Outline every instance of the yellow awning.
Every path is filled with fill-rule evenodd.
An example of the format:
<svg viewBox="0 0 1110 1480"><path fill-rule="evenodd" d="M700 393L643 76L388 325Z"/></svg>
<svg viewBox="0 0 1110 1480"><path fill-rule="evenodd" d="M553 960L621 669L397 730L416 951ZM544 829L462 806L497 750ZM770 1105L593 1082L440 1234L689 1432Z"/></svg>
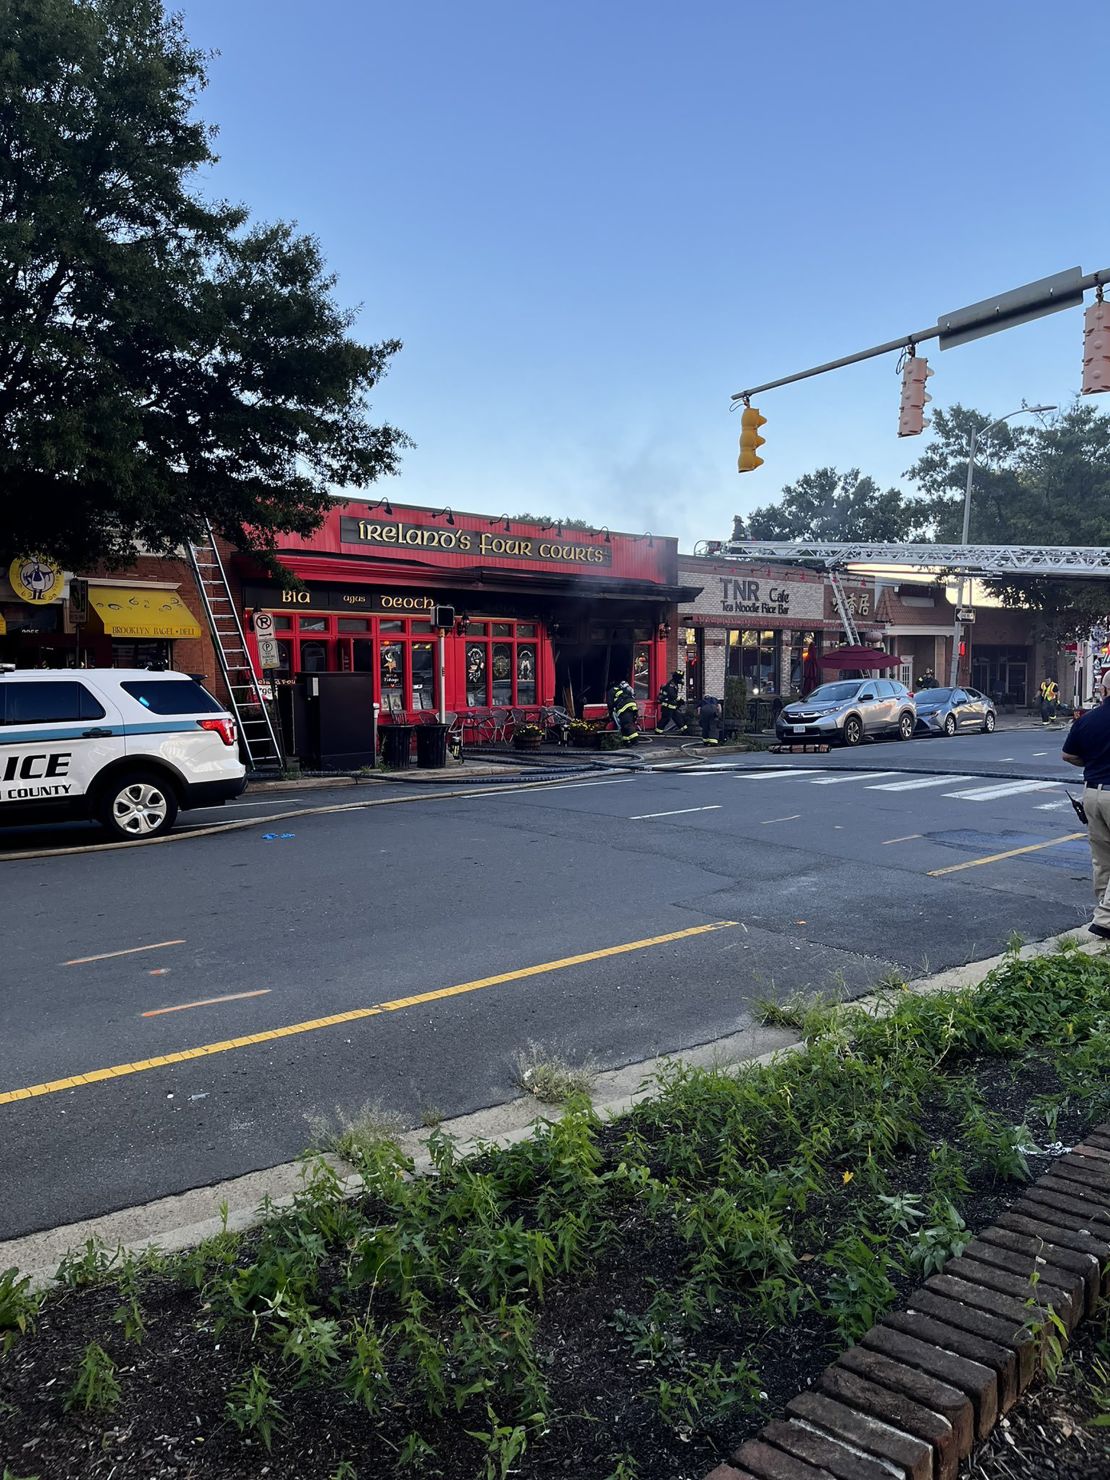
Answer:
<svg viewBox="0 0 1110 1480"><path fill-rule="evenodd" d="M89 582L89 604L96 612L107 635L123 638L169 639L197 638L201 636L201 628L176 591L101 585Z"/></svg>

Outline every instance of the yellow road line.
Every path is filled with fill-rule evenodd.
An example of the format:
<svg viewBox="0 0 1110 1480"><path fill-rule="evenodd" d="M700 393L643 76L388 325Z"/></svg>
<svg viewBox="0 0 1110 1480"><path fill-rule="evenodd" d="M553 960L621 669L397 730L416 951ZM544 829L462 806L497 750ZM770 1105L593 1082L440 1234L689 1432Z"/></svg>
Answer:
<svg viewBox="0 0 1110 1480"><path fill-rule="evenodd" d="M80 964L87 964L157 949L180 945L185 943L184 939L176 939L162 942L128 948L66 961L60 964L68 967Z"/></svg>
<svg viewBox="0 0 1110 1480"><path fill-rule="evenodd" d="M133 1062L120 1064L0 1093L0 1105L36 1097L254 1045L270 1042L466 994L497 985L515 982L556 971L718 931L736 925L735 921L718 921L702 925L521 968L456 985L298 1023Z"/></svg>
<svg viewBox="0 0 1110 1480"><path fill-rule="evenodd" d="M261 989L257 990L219 996L208 999L203 999L146 1011L141 1014L144 1019L208 1005L213 1005L232 1001L258 997L269 994L272 989Z"/></svg>
<svg viewBox="0 0 1110 1480"><path fill-rule="evenodd" d="M929 871L929 876L936 877L999 861L1088 837L1085 832L1076 832L1046 842L1024 846L938 869Z"/></svg>

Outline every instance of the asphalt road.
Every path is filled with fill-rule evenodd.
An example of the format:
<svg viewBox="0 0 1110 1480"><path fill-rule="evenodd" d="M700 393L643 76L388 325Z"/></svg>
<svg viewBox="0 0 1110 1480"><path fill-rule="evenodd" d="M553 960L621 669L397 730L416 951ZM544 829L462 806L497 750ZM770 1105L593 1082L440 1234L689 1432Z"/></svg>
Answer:
<svg viewBox="0 0 1110 1480"><path fill-rule="evenodd" d="M891 972L919 974L999 951L1013 931L1035 940L1089 919L1088 854L1063 790L1059 731L1016 730L784 760L763 756L687 769L601 775L559 786L476 787L466 794L402 786L283 795L277 808L237 805L231 817L292 815L208 834L203 813L186 816L188 832L160 844L0 862L6 925L0 1020L0 1238L66 1222L286 1160L306 1146L310 1117L375 1101L415 1124L430 1111L454 1115L513 1096L513 1054L532 1039L610 1067L707 1041L745 1025L755 998L835 985L857 993Z"/></svg>

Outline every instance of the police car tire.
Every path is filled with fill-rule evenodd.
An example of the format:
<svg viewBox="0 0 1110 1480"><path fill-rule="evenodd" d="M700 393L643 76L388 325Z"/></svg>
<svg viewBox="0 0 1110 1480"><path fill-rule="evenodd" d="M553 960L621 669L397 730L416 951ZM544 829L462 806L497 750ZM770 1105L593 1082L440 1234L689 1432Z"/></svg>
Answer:
<svg viewBox="0 0 1110 1480"><path fill-rule="evenodd" d="M136 767L119 773L98 792L95 808L96 819L114 840L145 840L163 835L172 828L179 810L177 797L171 784L155 770ZM119 802L131 803L130 817L136 821L131 827L119 814ZM146 812L145 822L138 817L138 812ZM139 788L149 789L145 796Z"/></svg>

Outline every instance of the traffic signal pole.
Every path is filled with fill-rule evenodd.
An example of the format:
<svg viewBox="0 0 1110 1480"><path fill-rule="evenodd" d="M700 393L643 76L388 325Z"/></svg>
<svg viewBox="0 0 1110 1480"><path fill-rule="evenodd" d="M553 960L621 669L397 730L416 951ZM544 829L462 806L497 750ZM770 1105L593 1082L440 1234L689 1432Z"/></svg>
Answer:
<svg viewBox="0 0 1110 1480"><path fill-rule="evenodd" d="M942 316L931 327L793 374L737 392L729 398L735 403L773 389L936 339L943 350L1081 303L1083 292L1110 283L1110 267L1083 276L1080 268L1074 268Z"/></svg>

